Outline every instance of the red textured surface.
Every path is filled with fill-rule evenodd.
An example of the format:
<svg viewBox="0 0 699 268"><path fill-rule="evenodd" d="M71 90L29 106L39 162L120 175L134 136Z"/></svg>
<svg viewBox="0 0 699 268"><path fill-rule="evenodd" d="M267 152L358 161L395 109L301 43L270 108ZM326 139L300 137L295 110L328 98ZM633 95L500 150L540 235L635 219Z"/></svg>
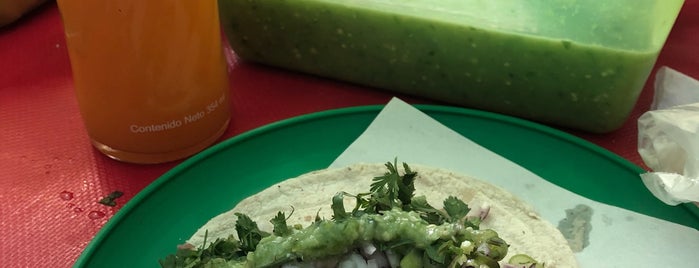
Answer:
<svg viewBox="0 0 699 268"><path fill-rule="evenodd" d="M50 3L14 25L0 30L0 240L0 267L45 267L49 259L52 267L70 267L85 247L107 220L140 190L179 162L156 165L133 165L110 160L94 150L90 145L80 118L72 90L71 73L59 15L55 3ZM394 94L257 65L235 62L231 72L233 115L232 122L224 139L275 121L299 115L335 108L386 103ZM699 78L699 0L687 0L678 20L658 61L657 66L666 65L692 76ZM639 165L644 166L636 151L636 118L648 109L652 96L652 84L649 81L629 121L618 131L607 134L592 134L575 131L567 131L604 147ZM95 202L117 188L125 193L112 209ZM398 95L410 103L435 103L424 99ZM105 217L89 217L103 212Z"/></svg>

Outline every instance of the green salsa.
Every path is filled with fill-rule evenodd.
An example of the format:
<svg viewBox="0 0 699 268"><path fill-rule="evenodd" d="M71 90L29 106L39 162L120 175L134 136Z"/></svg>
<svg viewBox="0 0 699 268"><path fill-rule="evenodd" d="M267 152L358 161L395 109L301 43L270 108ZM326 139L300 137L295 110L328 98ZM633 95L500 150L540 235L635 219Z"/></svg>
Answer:
<svg viewBox="0 0 699 268"><path fill-rule="evenodd" d="M350 249L355 248L362 242L384 243L399 241L409 241L413 248L424 249L439 239L449 239L455 236L468 237L473 244L482 243L489 238L498 237L495 232L488 230L475 230L456 224L447 223L440 225L429 224L419 217L417 213L395 210L385 211L383 215L373 214L366 214L360 217L353 217L341 222L327 221L321 221L309 227L295 232L289 237L270 236L263 239L258 245L256 250L248 255L247 262L247 267L264 267L283 259L287 260L297 256L302 256L306 259L312 260L332 256L340 256L346 253ZM500 259L507 253L507 246L502 246Z"/></svg>
<svg viewBox="0 0 699 268"><path fill-rule="evenodd" d="M656 5L652 0L628 1L588 1L566 0L534 1L513 0L487 1L465 0L362 0L220 0L220 11L224 29L235 52L243 59L378 88L427 97L460 105L503 113L548 123L598 132L606 132L616 129L626 120L646 81L681 5L681 0L666 1Z"/></svg>
<svg viewBox="0 0 699 268"><path fill-rule="evenodd" d="M264 238L258 243L254 252L250 252L244 260L236 259L231 260L215 259L207 263L213 267L274 267L301 258L305 261L309 261L342 256L352 249L360 246L362 242L368 242L382 244L389 244L399 242L409 244L409 250L424 250L440 239L445 240L455 239L469 242L467 251L472 251L477 245L488 245L490 249L490 258L496 260L504 258L507 253L508 244L504 243L499 244L491 241L500 241L496 232L488 229L482 230L475 230L456 223L446 223L439 225L429 224L415 212L408 212L398 209L394 209L380 214L365 214L359 217L351 217L342 221L323 220L303 229L298 229L288 236L280 236L272 235Z"/></svg>

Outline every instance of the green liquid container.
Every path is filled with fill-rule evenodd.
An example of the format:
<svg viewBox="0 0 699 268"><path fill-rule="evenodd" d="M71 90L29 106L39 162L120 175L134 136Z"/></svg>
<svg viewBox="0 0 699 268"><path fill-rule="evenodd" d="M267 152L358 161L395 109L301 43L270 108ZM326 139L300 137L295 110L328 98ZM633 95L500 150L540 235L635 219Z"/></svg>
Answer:
<svg viewBox="0 0 699 268"><path fill-rule="evenodd" d="M601 133L613 131L624 123L636 103L681 8L684 0L381 0L219 0L223 28L231 46L238 56L246 60L371 87L444 101L456 105L506 114L554 125Z"/></svg>

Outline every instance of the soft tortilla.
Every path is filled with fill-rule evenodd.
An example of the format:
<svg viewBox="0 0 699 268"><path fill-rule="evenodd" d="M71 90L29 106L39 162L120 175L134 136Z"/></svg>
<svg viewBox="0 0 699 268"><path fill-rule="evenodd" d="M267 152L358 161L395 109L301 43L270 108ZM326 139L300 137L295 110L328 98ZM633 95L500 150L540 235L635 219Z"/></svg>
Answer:
<svg viewBox="0 0 699 268"><path fill-rule="evenodd" d="M533 208L505 190L483 181L441 169L414 164L410 164L411 169L419 174L415 181L416 195L425 195L429 203L439 208L445 198L452 195L461 199L472 207L490 206L489 216L480 224L482 229L490 228L496 231L510 246L506 260L513 255L520 253L526 254L541 262L545 262L547 267L578 267L573 253L563 236L552 224L540 218ZM311 172L276 184L240 202L235 208L212 219L196 232L187 242L199 247L203 242L205 233L208 229L207 241L213 241L217 238L224 238L235 233L235 212L244 213L257 222L260 229L268 231L273 230L270 221L279 211L284 211L288 215L294 209L293 215L286 222L291 225L296 224L307 226L313 222L317 214L328 219L333 215L330 206L332 196L338 192L343 191L353 194L368 192L372 178L385 174L387 170L384 164L367 164L363 163L341 168L328 169ZM348 199L345 209L349 210L355 206Z"/></svg>

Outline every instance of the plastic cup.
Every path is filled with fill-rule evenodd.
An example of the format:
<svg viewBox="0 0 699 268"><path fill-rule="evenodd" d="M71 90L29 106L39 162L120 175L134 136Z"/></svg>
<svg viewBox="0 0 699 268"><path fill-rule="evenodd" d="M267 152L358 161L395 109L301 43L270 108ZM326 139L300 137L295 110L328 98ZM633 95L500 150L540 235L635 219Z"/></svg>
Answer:
<svg viewBox="0 0 699 268"><path fill-rule="evenodd" d="M220 25L216 1L117 0L99 1L57 0L62 19L73 74L74 86L81 115L92 144L100 151L110 157L122 161L136 163L160 163L184 158L200 151L214 143L226 131L230 118L229 83L226 62L221 41Z"/></svg>

